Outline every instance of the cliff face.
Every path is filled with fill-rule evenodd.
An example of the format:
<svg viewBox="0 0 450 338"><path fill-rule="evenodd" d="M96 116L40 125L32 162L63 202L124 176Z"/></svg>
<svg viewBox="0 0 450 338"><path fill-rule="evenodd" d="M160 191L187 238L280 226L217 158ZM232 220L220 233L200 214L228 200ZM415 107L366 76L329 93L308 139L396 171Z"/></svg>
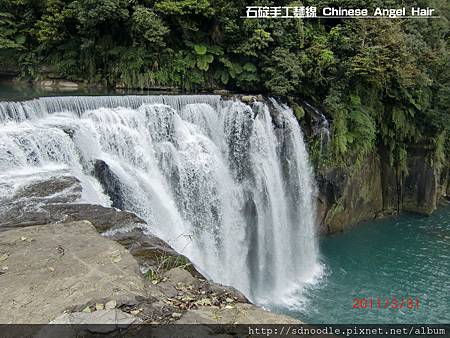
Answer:
<svg viewBox="0 0 450 338"><path fill-rule="evenodd" d="M383 209L382 185L380 165L380 158L373 153L359 169L352 173L341 169L331 168L318 175L319 197L318 206L321 228L321 232L330 233L341 231L358 222L376 217Z"/></svg>
<svg viewBox="0 0 450 338"><path fill-rule="evenodd" d="M327 168L318 174L318 185L319 189L318 202L318 215L321 233L331 233L343 231L362 221L385 216L398 214L403 211L415 212L429 216L436 208L441 198L450 196L449 172L447 167L440 168L433 163L434 149L421 145L409 148L407 164L407 173L402 175L390 165L386 153L382 149L369 155L359 168L349 170L334 168Z"/></svg>

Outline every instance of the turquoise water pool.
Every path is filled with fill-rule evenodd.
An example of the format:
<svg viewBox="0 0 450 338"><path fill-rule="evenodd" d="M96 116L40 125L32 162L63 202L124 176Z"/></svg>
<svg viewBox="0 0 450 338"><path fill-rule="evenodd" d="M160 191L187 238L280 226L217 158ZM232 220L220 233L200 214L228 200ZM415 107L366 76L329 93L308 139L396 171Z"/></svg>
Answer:
<svg viewBox="0 0 450 338"><path fill-rule="evenodd" d="M326 273L320 281L298 296L298 303L290 308L276 309L311 323L450 323L450 207L438 209L430 218L416 215L408 215L365 223L349 232L328 237L321 241L321 254Z"/></svg>

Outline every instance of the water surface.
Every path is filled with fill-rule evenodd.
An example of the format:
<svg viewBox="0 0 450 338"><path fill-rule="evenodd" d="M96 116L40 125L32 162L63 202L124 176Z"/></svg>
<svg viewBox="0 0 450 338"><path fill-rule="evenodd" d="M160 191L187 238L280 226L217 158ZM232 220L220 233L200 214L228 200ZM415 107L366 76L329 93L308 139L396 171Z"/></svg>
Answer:
<svg viewBox="0 0 450 338"><path fill-rule="evenodd" d="M326 275L320 282L295 300L300 303L289 309L283 308L282 311L311 323L450 323L450 207L438 209L431 217L410 215L369 222L347 233L339 234L323 239L320 246L323 261L326 267ZM353 308L354 298L364 298L368 300L368 309ZM400 305L403 297L406 301L402 309L392 309L392 300L395 295ZM414 301L414 308L409 310L407 300L411 296ZM385 309L386 299L389 299L389 306ZM416 297L419 301L419 309L415 304ZM382 307L378 309L378 297ZM372 297L372 309L369 309Z"/></svg>

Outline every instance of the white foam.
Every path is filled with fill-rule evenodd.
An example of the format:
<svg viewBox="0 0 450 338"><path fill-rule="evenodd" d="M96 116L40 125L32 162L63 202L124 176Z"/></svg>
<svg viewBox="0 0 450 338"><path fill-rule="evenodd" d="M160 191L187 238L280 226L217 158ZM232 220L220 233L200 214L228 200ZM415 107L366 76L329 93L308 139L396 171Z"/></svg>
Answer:
<svg viewBox="0 0 450 338"><path fill-rule="evenodd" d="M3 121L0 125L0 166L4 171L0 176L0 194L9 194L11 185L48 174L74 175L82 182L83 190L82 201L109 206L111 202L103 192L101 185L93 176L95 160L103 160L118 179L122 201L126 209L135 213L148 223L147 232L155 234L191 259L196 266L210 278L220 283L235 286L255 302L266 303L291 302L292 295L319 278L320 272L315 226L314 181L301 131L290 109L271 100L278 118L275 124L267 104L257 103L252 106L236 101L220 101L218 96L131 97L72 97L40 99L23 103L0 103Z"/></svg>

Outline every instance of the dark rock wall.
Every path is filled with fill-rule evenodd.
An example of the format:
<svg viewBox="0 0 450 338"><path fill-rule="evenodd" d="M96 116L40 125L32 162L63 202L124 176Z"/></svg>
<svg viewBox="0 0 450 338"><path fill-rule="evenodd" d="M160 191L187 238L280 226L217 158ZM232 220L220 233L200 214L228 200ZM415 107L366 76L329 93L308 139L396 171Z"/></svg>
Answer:
<svg viewBox="0 0 450 338"><path fill-rule="evenodd" d="M410 211L430 215L436 208L439 197L440 199L439 192L440 170L433 166L433 160L430 153L421 149L414 148L410 150L408 160L408 172L402 180L402 210Z"/></svg>
<svg viewBox="0 0 450 338"><path fill-rule="evenodd" d="M125 207L123 201L123 188L121 183L119 179L115 173L111 169L103 160L97 160L94 165L93 175L97 178L101 185L103 189L105 194L109 196L112 202L112 207L117 208L122 210L126 208Z"/></svg>
<svg viewBox="0 0 450 338"><path fill-rule="evenodd" d="M403 174L398 170L390 165L386 152L382 149L375 153L370 154L360 167L352 171L344 169L329 168L319 173L317 178L319 191L318 198L318 218L321 233L332 233L347 230L359 222L381 217L398 214L403 211L414 212L426 215L430 215L437 207L440 200L450 197L449 169L445 165L443 169L434 163L434 150L425 146L417 146L408 150L407 173Z"/></svg>
<svg viewBox="0 0 450 338"><path fill-rule="evenodd" d="M326 233L332 233L341 231L361 221L373 218L380 214L383 210L383 199L380 160L378 156L371 154L358 170L352 173L344 170L334 169L322 175L319 181L319 216L321 220L321 232Z"/></svg>

